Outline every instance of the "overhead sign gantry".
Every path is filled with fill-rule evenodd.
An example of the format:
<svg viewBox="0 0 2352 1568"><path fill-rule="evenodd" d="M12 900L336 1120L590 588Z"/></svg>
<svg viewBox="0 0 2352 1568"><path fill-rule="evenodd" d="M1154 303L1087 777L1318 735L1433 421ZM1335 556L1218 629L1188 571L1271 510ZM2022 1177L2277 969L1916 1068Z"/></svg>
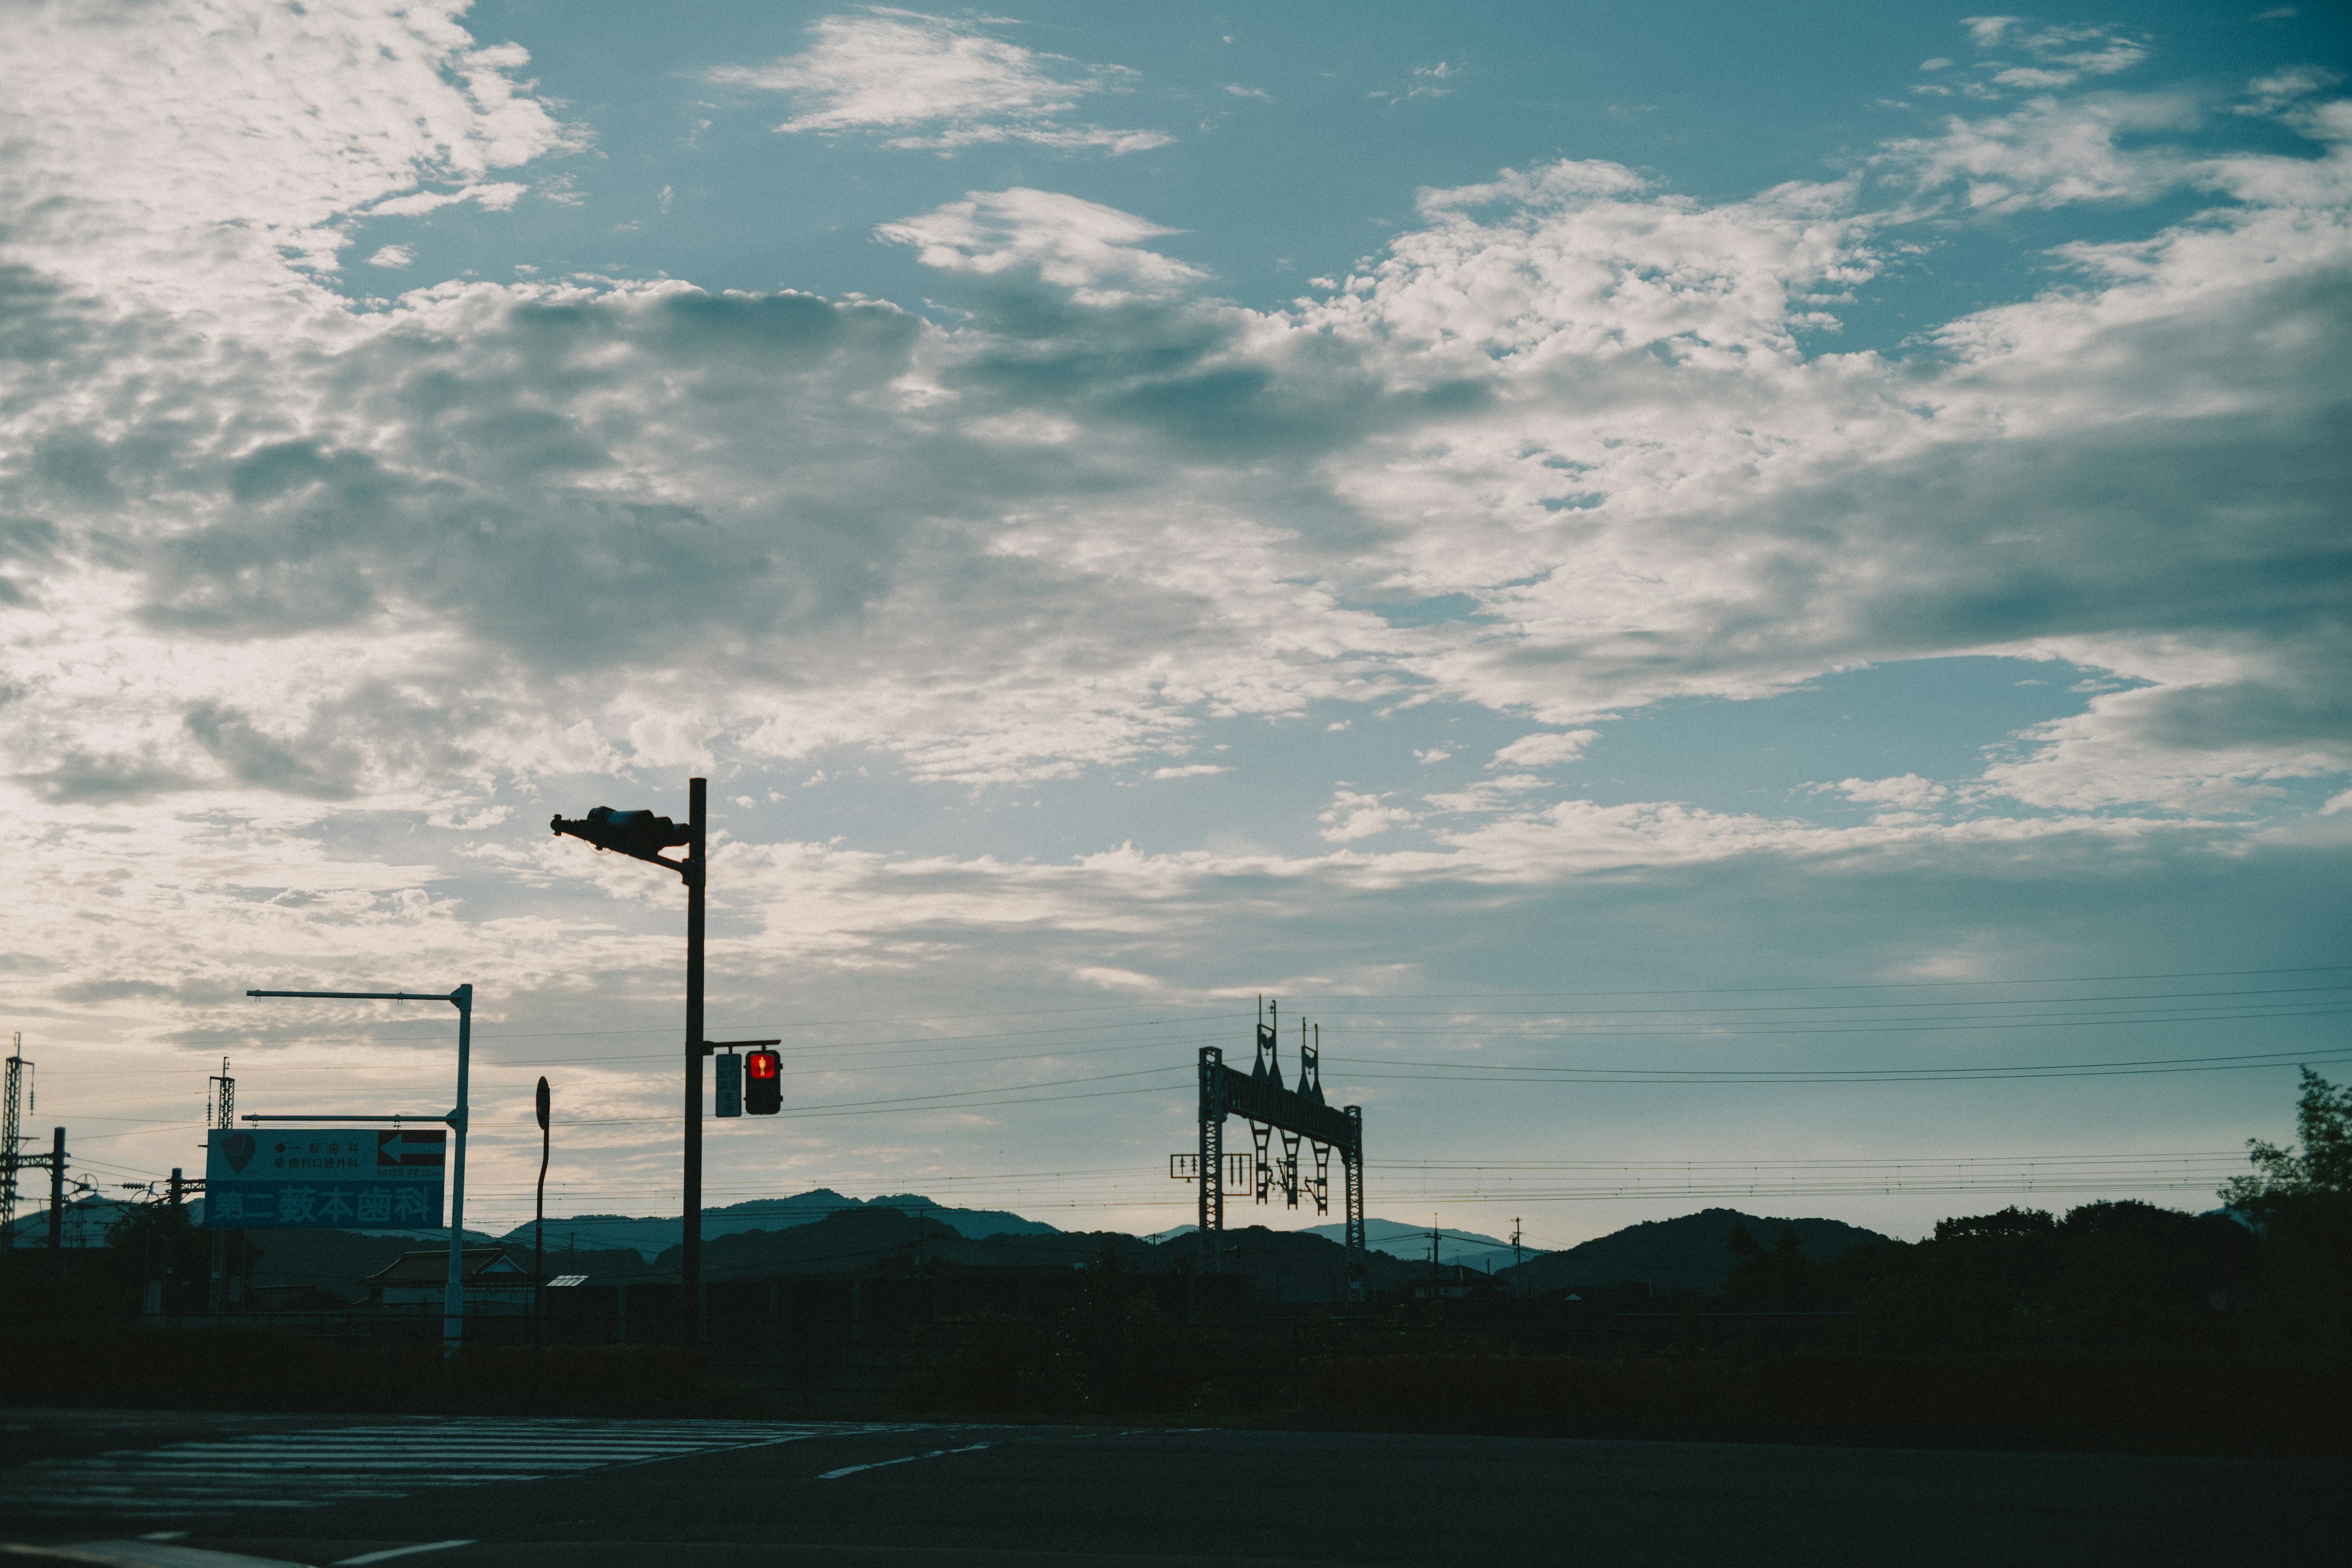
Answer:
<svg viewBox="0 0 2352 1568"><path fill-rule="evenodd" d="M1302 1186L1297 1152L1302 1139L1311 1146L1317 1172L1309 1187L1318 1213L1328 1213L1328 1160L1335 1150L1342 1160L1349 1297L1360 1299L1363 1291L1365 1246L1361 1110L1357 1105L1335 1109L1327 1104L1319 1080L1319 1046L1308 1042L1307 1026L1301 1020L1297 1087L1286 1086L1278 1058L1278 1002L1270 1017L1255 1024L1255 1060L1248 1074L1228 1067L1219 1047L1202 1047L1199 1063L1199 1144L1197 1161L1201 1268L1204 1274L1217 1272L1225 1200L1223 1125L1226 1116L1238 1113L1250 1122L1255 1146L1255 1202L1265 1205L1278 1184L1288 1207L1297 1208ZM1268 1160L1271 1136L1279 1131L1285 1152L1278 1161Z"/></svg>

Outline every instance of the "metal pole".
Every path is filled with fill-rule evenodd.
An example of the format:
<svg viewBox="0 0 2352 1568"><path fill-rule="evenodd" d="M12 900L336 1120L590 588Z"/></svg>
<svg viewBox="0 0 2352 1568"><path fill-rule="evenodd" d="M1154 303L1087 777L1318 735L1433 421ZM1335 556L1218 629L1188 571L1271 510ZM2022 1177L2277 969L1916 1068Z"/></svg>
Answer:
<svg viewBox="0 0 2352 1568"><path fill-rule="evenodd" d="M1199 1206L1200 1272L1204 1275L1218 1272L1223 1215L1222 1167L1222 1131L1225 1110L1223 1102L1222 1050L1210 1046L1199 1051L1200 1101L1199 1111Z"/></svg>
<svg viewBox="0 0 2352 1568"><path fill-rule="evenodd" d="M700 1342L703 1314L700 1211L702 1179L702 1063L705 1047L705 905L707 880L707 779L697 777L689 780L688 904L683 1122L681 1271L683 1336L688 1343Z"/></svg>
<svg viewBox="0 0 2352 1568"><path fill-rule="evenodd" d="M536 1117L542 1132L542 1162L538 1179L535 1204L534 1240L534 1342L543 1343L543 1311L545 1281L544 1260L544 1186L551 1152L551 1092L548 1081L543 1075L538 1081L535 1104Z"/></svg>
<svg viewBox="0 0 2352 1568"><path fill-rule="evenodd" d="M459 1012L457 1085L456 1105L446 1121L453 1130L455 1142L449 1222L451 1238L444 1319L444 1359L454 1355L462 1342L464 1316L462 1261L464 1241L462 1225L468 1105L471 984L457 986L447 997Z"/></svg>
<svg viewBox="0 0 2352 1568"><path fill-rule="evenodd" d="M66 1157L64 1127L53 1129L53 1143L49 1164L50 1177L50 1203L48 1219L47 1246L54 1254L62 1248L63 1191Z"/></svg>
<svg viewBox="0 0 2352 1568"><path fill-rule="evenodd" d="M1364 1152L1360 1107L1344 1107L1350 1124L1350 1142L1344 1153L1346 1243L1348 1255L1349 1300L1361 1302L1366 1293L1365 1265L1366 1240L1364 1211Z"/></svg>

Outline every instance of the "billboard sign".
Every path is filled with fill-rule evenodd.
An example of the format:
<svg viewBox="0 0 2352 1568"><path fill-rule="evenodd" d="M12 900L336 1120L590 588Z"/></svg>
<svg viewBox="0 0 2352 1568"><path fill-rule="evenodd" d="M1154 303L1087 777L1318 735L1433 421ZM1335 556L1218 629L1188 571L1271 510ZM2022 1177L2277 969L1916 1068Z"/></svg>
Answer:
<svg viewBox="0 0 2352 1568"><path fill-rule="evenodd" d="M326 1129L296 1131L209 1131L205 1184L205 1226L222 1229L317 1228L405 1230L443 1228L446 1129Z"/></svg>

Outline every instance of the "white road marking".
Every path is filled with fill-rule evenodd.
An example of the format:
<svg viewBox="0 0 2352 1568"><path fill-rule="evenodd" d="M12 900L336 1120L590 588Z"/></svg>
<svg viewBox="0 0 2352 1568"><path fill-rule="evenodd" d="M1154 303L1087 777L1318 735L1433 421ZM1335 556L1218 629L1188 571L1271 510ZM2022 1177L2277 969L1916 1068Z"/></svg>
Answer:
<svg viewBox="0 0 2352 1568"><path fill-rule="evenodd" d="M625 1421L468 1417L387 1423L174 1444L149 1450L119 1450L79 1458L38 1459L0 1471L0 1518L108 1517L164 1524L247 1510L278 1511L404 1496L430 1489L557 1477L823 1436L919 1430L908 1424L726 1421Z"/></svg>
<svg viewBox="0 0 2352 1568"><path fill-rule="evenodd" d="M934 1450L923 1454L906 1456L897 1458L845 1467L820 1474L814 1479L830 1480L873 1469L988 1448L992 1445L982 1443L955 1448Z"/></svg>
<svg viewBox="0 0 2352 1568"><path fill-rule="evenodd" d="M209 1551L142 1539L124 1541L101 1541L82 1543L76 1549L143 1568L303 1568L299 1564L275 1559Z"/></svg>
<svg viewBox="0 0 2352 1568"><path fill-rule="evenodd" d="M446 1550L475 1543L474 1538L450 1540L382 1550L339 1560L330 1568L352 1568L404 1557Z"/></svg>

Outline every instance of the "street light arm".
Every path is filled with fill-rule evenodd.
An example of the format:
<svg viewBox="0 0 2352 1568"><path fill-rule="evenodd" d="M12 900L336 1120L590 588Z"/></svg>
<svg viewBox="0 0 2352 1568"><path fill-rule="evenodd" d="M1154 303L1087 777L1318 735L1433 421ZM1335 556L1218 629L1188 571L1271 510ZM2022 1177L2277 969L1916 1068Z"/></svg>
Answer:
<svg viewBox="0 0 2352 1568"><path fill-rule="evenodd" d="M677 873L688 885L694 883L697 864L690 858L684 860L671 859L658 853L659 848L684 847L683 829L672 829L667 833L630 833L614 829L593 818L572 820L554 816L551 819L551 830L557 836L573 836L602 850L609 850L664 867Z"/></svg>
<svg viewBox="0 0 2352 1568"><path fill-rule="evenodd" d="M249 990L245 994L254 997L277 997L418 1001L457 1002L456 994L382 993L358 993L308 991Z"/></svg>

